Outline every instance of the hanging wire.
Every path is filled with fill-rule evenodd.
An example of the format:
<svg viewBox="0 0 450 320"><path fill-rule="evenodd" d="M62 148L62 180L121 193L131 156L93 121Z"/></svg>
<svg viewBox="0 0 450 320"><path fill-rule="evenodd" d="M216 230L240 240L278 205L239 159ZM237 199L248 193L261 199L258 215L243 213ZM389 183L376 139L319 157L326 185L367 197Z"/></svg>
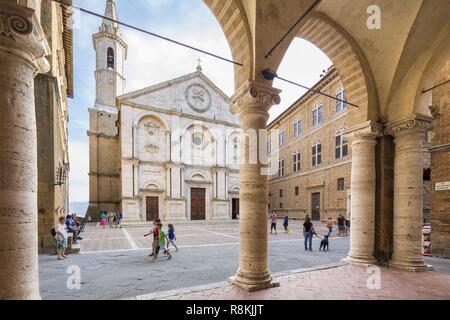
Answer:
<svg viewBox="0 0 450 320"><path fill-rule="evenodd" d="M328 94L324 93L319 90L305 86L301 84L292 81L281 77L277 75L275 71L268 69L262 70L262 74L265 79L270 81L276 78L280 80L302 88L307 90L306 94L307 93L310 92L318 93L316 94L322 95L340 102L342 102L354 107L359 108L360 108L360 106Z"/></svg>
<svg viewBox="0 0 450 320"><path fill-rule="evenodd" d="M201 49L195 47L160 35L128 24L108 17L91 11L75 5L67 3L63 0L51 0L64 6L70 6L75 9L87 14L110 21L129 28L146 34L172 43L216 58L236 65L243 66L243 64L223 57ZM302 88L307 90L307 92L313 92L328 97L337 101L345 103L354 107L360 108L360 106L327 94L315 89L311 88L281 77L279 76L273 71L269 69L265 69L262 73L267 80L272 80L277 77L280 80ZM273 52L286 37L322 0L316 0L313 4L296 22L267 54L266 58L272 54ZM427 90L431 90L437 87L437 86Z"/></svg>
<svg viewBox="0 0 450 320"><path fill-rule="evenodd" d="M266 55L265 58L267 59L285 39L298 25L309 13L313 11L316 6L322 1L320 0L316 0L307 10L289 29L275 45Z"/></svg>
<svg viewBox="0 0 450 320"><path fill-rule="evenodd" d="M218 55L198 48L175 40L140 28L131 25L105 16L91 11L77 6L72 4L69 4L62 0L51 0L64 6L69 6L82 12L93 16L107 20L140 32L149 35L172 43L201 53L221 60L227 62L243 67L243 64L223 57Z"/></svg>
<svg viewBox="0 0 450 320"><path fill-rule="evenodd" d="M437 88L445 85L449 83L450 83L450 79L444 82L434 86L428 89L424 90L423 90L422 94L424 94Z"/></svg>

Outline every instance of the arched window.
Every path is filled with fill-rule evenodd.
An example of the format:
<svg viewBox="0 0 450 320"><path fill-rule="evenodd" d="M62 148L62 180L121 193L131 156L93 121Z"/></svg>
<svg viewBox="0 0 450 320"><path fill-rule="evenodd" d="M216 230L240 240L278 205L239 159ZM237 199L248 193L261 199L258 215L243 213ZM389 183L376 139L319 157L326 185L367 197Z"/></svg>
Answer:
<svg viewBox="0 0 450 320"><path fill-rule="evenodd" d="M336 133L335 138L335 158L338 159L346 157L348 154L348 143L344 138L343 133L344 129L340 128Z"/></svg>
<svg viewBox="0 0 450 320"><path fill-rule="evenodd" d="M323 105L320 101L314 106L312 114L313 118L313 127L320 125L323 121Z"/></svg>
<svg viewBox="0 0 450 320"><path fill-rule="evenodd" d="M317 166L321 164L322 154L322 147L321 142L317 140L313 145L312 150L312 165L313 167Z"/></svg>
<svg viewBox="0 0 450 320"><path fill-rule="evenodd" d="M342 100L346 101L345 91L343 87L341 86L340 86L336 93L336 98ZM337 102L336 107L336 112L340 112L345 109L347 109L347 103L345 102L339 101L335 101Z"/></svg>
<svg viewBox="0 0 450 320"><path fill-rule="evenodd" d="M112 48L108 48L107 53L107 68L109 69L113 69L115 68L115 64L114 51Z"/></svg>

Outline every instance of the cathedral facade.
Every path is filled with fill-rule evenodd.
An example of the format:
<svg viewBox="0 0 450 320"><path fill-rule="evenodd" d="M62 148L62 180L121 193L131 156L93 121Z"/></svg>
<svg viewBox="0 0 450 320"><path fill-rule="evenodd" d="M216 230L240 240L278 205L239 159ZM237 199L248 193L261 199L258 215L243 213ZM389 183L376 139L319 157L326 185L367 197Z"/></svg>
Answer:
<svg viewBox="0 0 450 320"><path fill-rule="evenodd" d="M156 218L172 221L211 220L222 220L237 219L239 215L239 143L240 129L238 117L231 114L229 98L210 80L203 73L200 64L195 72L158 84L124 94L125 81L123 74L124 62L127 55L127 46L121 37L118 26L106 19L97 34L93 36L97 59L96 81L97 95L94 107L90 108L90 203L89 215L96 216L102 211L123 211L124 221L133 222L151 221ZM114 1L107 1L106 16L118 20Z"/></svg>

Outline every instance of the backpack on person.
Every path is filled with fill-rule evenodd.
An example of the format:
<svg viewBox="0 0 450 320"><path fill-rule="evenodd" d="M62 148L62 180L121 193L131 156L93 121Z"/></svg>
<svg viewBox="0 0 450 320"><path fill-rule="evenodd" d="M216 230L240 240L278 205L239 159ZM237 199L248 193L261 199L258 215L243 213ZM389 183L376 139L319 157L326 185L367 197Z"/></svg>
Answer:
<svg viewBox="0 0 450 320"><path fill-rule="evenodd" d="M51 234L54 238L56 235L56 231L54 227L51 229Z"/></svg>

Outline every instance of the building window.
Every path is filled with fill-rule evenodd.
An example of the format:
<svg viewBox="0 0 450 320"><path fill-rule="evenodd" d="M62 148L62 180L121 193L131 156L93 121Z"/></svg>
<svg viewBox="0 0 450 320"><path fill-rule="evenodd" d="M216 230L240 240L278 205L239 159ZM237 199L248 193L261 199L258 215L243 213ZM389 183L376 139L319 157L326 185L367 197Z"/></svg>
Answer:
<svg viewBox="0 0 450 320"><path fill-rule="evenodd" d="M267 145L267 154L270 155L271 153L271 146L272 148L271 140L268 140Z"/></svg>
<svg viewBox="0 0 450 320"><path fill-rule="evenodd" d="M293 171L295 172L299 172L301 169L301 155L300 151L297 151L293 156Z"/></svg>
<svg viewBox="0 0 450 320"><path fill-rule="evenodd" d="M280 198L284 197L283 196L283 191L281 188L279 191Z"/></svg>
<svg viewBox="0 0 450 320"><path fill-rule="evenodd" d="M285 144L285 132L283 131L282 130L279 134L279 145L281 146Z"/></svg>
<svg viewBox="0 0 450 320"><path fill-rule="evenodd" d="M281 202L279 205L280 209L284 208L283 207L283 204Z"/></svg>
<svg viewBox="0 0 450 320"><path fill-rule="evenodd" d="M114 69L114 50L112 48L108 48L107 53L107 68Z"/></svg>
<svg viewBox="0 0 450 320"><path fill-rule="evenodd" d="M315 142L312 148L312 167L317 166L321 164L321 153L322 149L321 144L320 142Z"/></svg>
<svg viewBox="0 0 450 320"><path fill-rule="evenodd" d="M336 112L340 112L346 109L347 109L347 102L337 101L336 108ZM345 90L341 87L340 87L337 92L336 97L338 99L346 101L345 92Z"/></svg>
<svg viewBox="0 0 450 320"><path fill-rule="evenodd" d="M343 191L345 187L345 182L344 178L339 178L337 181L337 190L339 191Z"/></svg>
<svg viewBox="0 0 450 320"><path fill-rule="evenodd" d="M321 102L316 106L314 107L313 112L313 125L314 127L319 125L323 123L323 106Z"/></svg>
<svg viewBox="0 0 450 320"><path fill-rule="evenodd" d="M336 133L335 142L336 145L335 150L335 158L338 159L346 157L348 154L348 143L343 137L342 130L340 130Z"/></svg>
<svg viewBox="0 0 450 320"><path fill-rule="evenodd" d="M285 160L284 159L280 159L279 162L279 177L285 176L284 175L285 172L284 169Z"/></svg>
<svg viewBox="0 0 450 320"><path fill-rule="evenodd" d="M299 194L299 187L297 186L295 186L295 196L298 196Z"/></svg>
<svg viewBox="0 0 450 320"><path fill-rule="evenodd" d="M301 126L301 120L299 120L294 123L294 136L296 137L300 137L302 133Z"/></svg>

